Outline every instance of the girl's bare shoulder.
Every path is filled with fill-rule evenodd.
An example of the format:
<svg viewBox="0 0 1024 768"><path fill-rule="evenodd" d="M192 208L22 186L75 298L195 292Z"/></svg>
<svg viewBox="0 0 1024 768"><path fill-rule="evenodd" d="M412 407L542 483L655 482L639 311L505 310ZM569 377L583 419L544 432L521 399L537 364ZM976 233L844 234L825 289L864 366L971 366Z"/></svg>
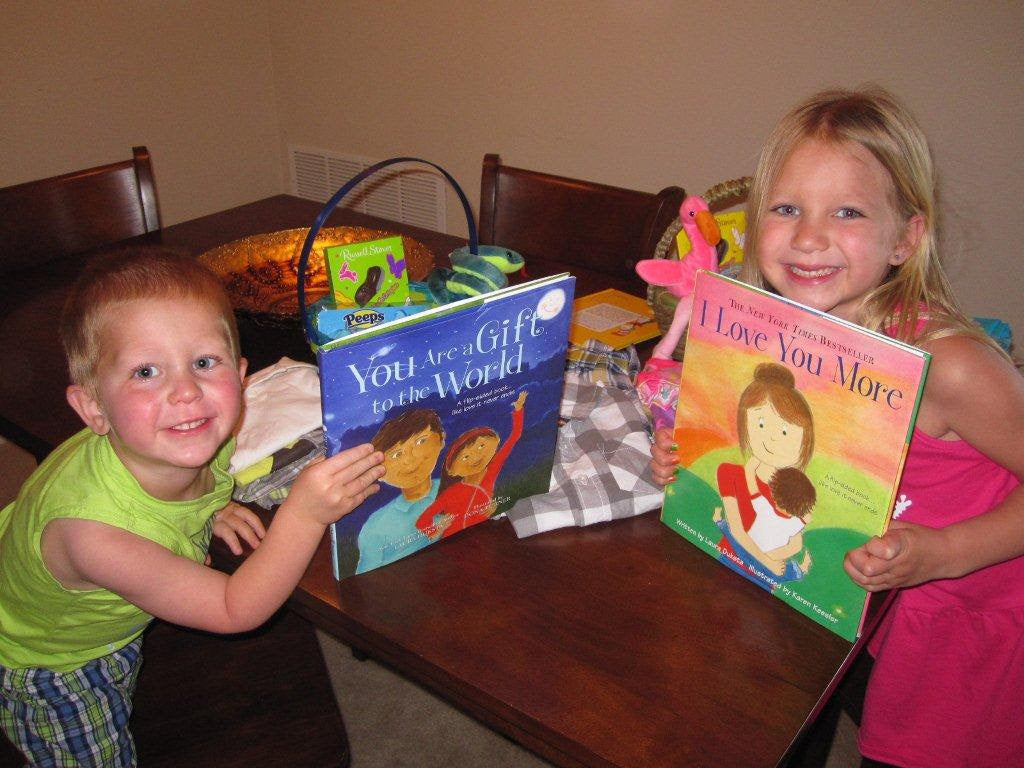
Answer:
<svg viewBox="0 0 1024 768"><path fill-rule="evenodd" d="M918 427L930 435L947 439L963 438L987 454L1003 454L1006 449L1003 445L1019 444L1019 436L1024 433L1024 378L1013 364L996 350L982 342L964 335L951 335L926 341L921 347L932 355L924 396L918 420ZM987 448L992 443L991 453Z"/></svg>
<svg viewBox="0 0 1024 768"><path fill-rule="evenodd" d="M936 391L932 394L955 400L963 398L970 400L977 394L988 390L991 395L995 396L1002 392L1009 396L1023 391L1024 379L1014 365L1004 356L987 344L963 334L953 334L926 341L920 346L932 356L928 374L928 386Z"/></svg>

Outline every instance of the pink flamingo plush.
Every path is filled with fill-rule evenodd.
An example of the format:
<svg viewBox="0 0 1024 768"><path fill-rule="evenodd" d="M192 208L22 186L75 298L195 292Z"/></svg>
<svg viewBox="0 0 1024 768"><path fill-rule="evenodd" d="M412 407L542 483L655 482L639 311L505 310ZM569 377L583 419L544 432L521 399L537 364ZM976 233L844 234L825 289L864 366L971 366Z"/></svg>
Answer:
<svg viewBox="0 0 1024 768"><path fill-rule="evenodd" d="M687 196L680 207L680 222L691 242L691 251L681 260L661 259L645 259L636 264L636 273L649 284L664 287L679 299L669 328L654 349L652 357L669 361L689 321L693 303L687 299L692 294L696 273L700 269L717 271L721 251L725 251L729 245L722 239L719 228L705 201L700 196Z"/></svg>

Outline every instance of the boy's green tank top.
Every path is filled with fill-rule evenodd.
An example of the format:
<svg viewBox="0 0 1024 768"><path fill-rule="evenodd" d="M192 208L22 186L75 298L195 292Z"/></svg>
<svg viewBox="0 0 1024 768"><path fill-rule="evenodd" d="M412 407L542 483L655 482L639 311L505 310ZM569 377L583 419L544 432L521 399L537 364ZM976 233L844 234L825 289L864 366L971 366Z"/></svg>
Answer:
<svg viewBox="0 0 1024 768"><path fill-rule="evenodd" d="M181 556L203 563L209 546L214 514L229 501L233 483L227 469L234 447L234 439L225 444L211 464L215 487L199 499L180 502L165 502L148 495L115 454L107 438L84 429L54 450L26 482L16 500L0 511L0 664L10 668L39 667L66 672L121 648L142 633L152 617L118 595L103 589L82 591L64 589L45 568L40 551L41 532L49 521L60 518L90 519L119 527L162 545Z"/></svg>

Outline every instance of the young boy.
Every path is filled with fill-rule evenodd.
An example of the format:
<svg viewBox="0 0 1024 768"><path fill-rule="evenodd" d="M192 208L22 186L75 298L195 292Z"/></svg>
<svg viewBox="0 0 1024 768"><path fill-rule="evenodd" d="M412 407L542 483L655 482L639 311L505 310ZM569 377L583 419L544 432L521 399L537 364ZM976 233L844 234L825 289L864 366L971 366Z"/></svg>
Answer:
<svg viewBox="0 0 1024 768"><path fill-rule="evenodd" d="M226 633L249 630L263 623L292 592L329 524L343 516L379 488L383 456L365 444L309 466L300 476L266 532L255 515L228 502L233 484L226 470L234 445L231 434L241 409L241 381L247 364L240 356L233 311L216 276L190 257L155 248L117 253L87 267L69 296L60 328L72 380L66 398L88 427L55 449L0 515L0 726L34 765L134 766L134 746L127 726L144 628L154 616L185 626ZM212 532L240 553L239 537L257 549L234 574L228 576L204 565Z"/></svg>

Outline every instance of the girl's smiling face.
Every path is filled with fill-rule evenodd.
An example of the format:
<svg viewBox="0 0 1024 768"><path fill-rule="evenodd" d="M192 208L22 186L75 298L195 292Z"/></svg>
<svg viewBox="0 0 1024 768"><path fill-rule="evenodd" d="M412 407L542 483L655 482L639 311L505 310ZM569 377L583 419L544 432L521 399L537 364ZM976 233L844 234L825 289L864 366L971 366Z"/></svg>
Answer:
<svg viewBox="0 0 1024 768"><path fill-rule="evenodd" d="M797 145L785 163L767 198L767 209L760 222L756 259L765 280L783 296L854 322L864 298L885 280L891 268L911 257L924 228L918 215L903 223L894 204L895 195L888 172L868 150L858 144L826 142L812 137Z"/></svg>

